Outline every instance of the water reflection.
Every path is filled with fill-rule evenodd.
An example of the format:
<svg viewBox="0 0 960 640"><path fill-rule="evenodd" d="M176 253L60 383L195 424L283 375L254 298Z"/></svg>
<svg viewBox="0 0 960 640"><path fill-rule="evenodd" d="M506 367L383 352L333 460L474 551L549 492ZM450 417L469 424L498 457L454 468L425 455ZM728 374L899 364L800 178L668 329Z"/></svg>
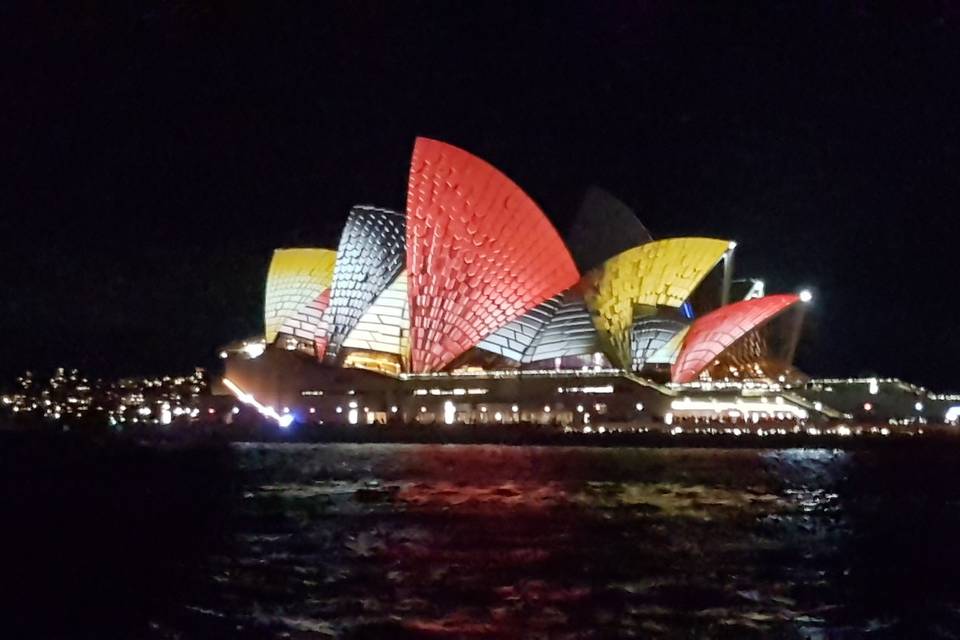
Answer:
<svg viewBox="0 0 960 640"><path fill-rule="evenodd" d="M850 505L851 470L871 476L870 466L834 450L751 451L614 449L412 445L253 445L237 448L243 466L245 491L237 509L235 545L207 562L205 581L191 594L192 602L176 616L156 624L156 634L168 637L559 637L826 637L830 634L897 633L899 618L878 619L851 588L851 570L863 514L877 509Z"/></svg>

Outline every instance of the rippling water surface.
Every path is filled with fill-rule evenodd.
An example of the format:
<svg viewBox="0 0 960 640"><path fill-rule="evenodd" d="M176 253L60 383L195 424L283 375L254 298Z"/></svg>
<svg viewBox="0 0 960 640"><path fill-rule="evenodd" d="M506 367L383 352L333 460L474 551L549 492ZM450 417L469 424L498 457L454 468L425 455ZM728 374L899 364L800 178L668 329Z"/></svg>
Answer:
<svg viewBox="0 0 960 640"><path fill-rule="evenodd" d="M775 637L798 638L869 637L955 637L960 625L957 592L958 496L954 464L891 463L891 454L834 450L748 450L588 448L414 445L255 445L236 446L242 480L232 520L231 542L205 561L179 609L152 624L154 635L173 638L436 638Z"/></svg>

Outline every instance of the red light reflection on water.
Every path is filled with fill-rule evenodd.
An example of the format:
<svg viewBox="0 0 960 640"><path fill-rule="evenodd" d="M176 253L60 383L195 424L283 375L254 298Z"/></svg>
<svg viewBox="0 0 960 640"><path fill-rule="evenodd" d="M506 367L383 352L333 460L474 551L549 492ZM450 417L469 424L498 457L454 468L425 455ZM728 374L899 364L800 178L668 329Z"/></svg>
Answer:
<svg viewBox="0 0 960 640"><path fill-rule="evenodd" d="M446 481L430 483L418 483L406 486L397 493L396 499L410 507L424 509L445 509L449 507L484 510L517 509L525 509L538 510L570 505L569 493L558 483L530 484L506 483L482 486Z"/></svg>

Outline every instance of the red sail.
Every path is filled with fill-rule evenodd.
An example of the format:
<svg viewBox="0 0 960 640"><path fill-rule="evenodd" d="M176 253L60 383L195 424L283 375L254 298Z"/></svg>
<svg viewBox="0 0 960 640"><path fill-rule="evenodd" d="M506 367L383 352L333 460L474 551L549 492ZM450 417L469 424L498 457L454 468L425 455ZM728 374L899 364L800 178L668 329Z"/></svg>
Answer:
<svg viewBox="0 0 960 640"><path fill-rule="evenodd" d="M438 371L480 340L548 298L572 286L580 277L569 251L543 212L517 185L491 165L461 149L431 139L417 138L412 156L407 201L407 262L411 323L411 367L414 372Z"/></svg>
<svg viewBox="0 0 960 640"><path fill-rule="evenodd" d="M726 349L747 333L770 319L799 300L799 296L791 294L779 294L742 301L722 307L695 320L687 334L680 352L671 370L672 382L683 383L692 381Z"/></svg>

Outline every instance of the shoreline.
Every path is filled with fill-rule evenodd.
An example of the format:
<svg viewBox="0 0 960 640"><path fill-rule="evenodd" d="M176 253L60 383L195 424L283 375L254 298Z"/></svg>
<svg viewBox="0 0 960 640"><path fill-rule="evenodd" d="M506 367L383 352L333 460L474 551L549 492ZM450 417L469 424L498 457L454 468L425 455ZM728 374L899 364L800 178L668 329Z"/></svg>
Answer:
<svg viewBox="0 0 960 640"><path fill-rule="evenodd" d="M752 433L734 434L671 433L662 431L588 433L559 431L552 427L455 425L441 428L417 426L323 426L298 425L282 431L271 423L253 425L180 425L172 427L145 427L118 432L100 428L65 428L52 425L0 429L0 444L14 442L40 444L55 444L73 442L106 447L129 445L152 447L199 447L238 444L340 444L491 445L523 447L649 448L782 449L835 449L850 450L931 447L960 447L960 438L953 428L928 425L922 433L892 431L886 435L871 433L853 435L793 433L764 435Z"/></svg>

